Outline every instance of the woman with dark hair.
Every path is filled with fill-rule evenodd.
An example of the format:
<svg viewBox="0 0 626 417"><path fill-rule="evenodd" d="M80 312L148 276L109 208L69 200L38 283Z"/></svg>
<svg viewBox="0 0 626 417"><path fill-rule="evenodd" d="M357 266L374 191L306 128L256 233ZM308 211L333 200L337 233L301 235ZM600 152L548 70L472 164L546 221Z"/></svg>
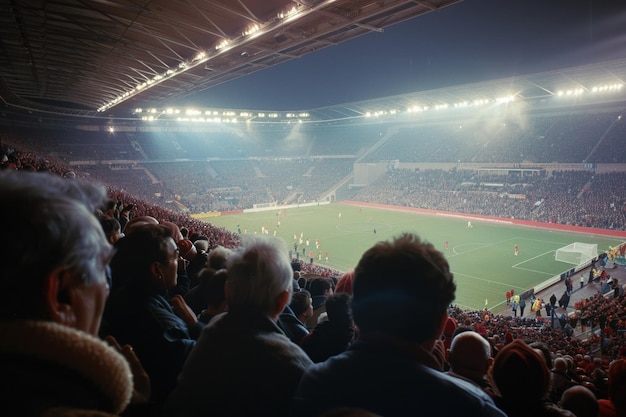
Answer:
<svg viewBox="0 0 626 417"><path fill-rule="evenodd" d="M180 296L169 301L165 298L169 290L177 285L177 273L180 259L179 250L173 238L171 229L163 225L148 224L135 227L132 233L116 242L116 251L111 263L113 282L124 282L123 286L111 294L105 309L102 333L112 335L123 344L131 344L151 379L153 399L156 403L161 403L175 385L177 376L188 354L199 336L202 326Z"/></svg>

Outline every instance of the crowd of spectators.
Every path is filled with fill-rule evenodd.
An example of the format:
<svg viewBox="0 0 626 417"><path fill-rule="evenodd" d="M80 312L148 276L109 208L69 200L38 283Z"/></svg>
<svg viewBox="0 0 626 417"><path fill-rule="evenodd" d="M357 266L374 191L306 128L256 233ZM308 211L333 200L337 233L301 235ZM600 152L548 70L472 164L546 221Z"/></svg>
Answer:
<svg viewBox="0 0 626 417"><path fill-rule="evenodd" d="M537 316L528 310L524 316L516 316L495 314L487 310L467 310L451 306L449 313L459 327L469 327L488 338L494 346L501 345L512 337L541 342L548 346L553 353L559 355L584 355L597 354L610 360L617 358L625 352L621 348L626 345L626 297L606 297L598 293L577 303L572 314L568 314L566 309L556 309L553 322L552 316ZM569 324L573 328L571 333L566 330Z"/></svg>
<svg viewBox="0 0 626 417"><path fill-rule="evenodd" d="M118 167L95 165L79 166L81 170L108 184L114 184L155 204L165 205L175 199L187 210L193 213L212 211L225 211L250 208L255 204L278 203L303 203L317 200L322 194L351 172L354 160L350 158L329 159L317 158L300 158L286 160L264 159L245 159L217 161L158 162L147 164Z"/></svg>
<svg viewBox="0 0 626 417"><path fill-rule="evenodd" d="M227 230L213 226L195 219L178 210L172 210L165 208L160 204L152 204L141 198L117 188L108 186L107 189L110 200L115 203L115 212L118 216L126 206L132 206L131 217L151 216L162 221L170 221L185 227L202 236L206 236L210 243L210 247L222 246L232 247L238 244L239 240L238 236ZM5 152L6 160L0 166L4 169L12 169L28 171L49 172L68 178L84 177L89 178L79 171L75 171L64 163L53 158L47 158L31 152L22 152L11 149Z"/></svg>
<svg viewBox="0 0 626 417"><path fill-rule="evenodd" d="M42 154L55 156L66 163L73 161L99 161L122 160L133 160L142 159L143 155L136 151L127 137L123 135L115 135L110 132L97 130L88 130L58 127L18 128L14 127L0 135L0 139L11 141L17 139L22 150L35 151Z"/></svg>
<svg viewBox="0 0 626 417"><path fill-rule="evenodd" d="M626 230L626 190L625 186L626 172L596 174L592 171L570 171L554 172L550 175L540 175L523 178L510 176L499 177L499 186L487 185L490 179L481 177L473 171L457 170L429 170L393 169L384 174L372 184L360 190L352 199L360 201L490 216L607 229Z"/></svg>
<svg viewBox="0 0 626 417"><path fill-rule="evenodd" d="M289 259L285 245L270 237L243 237L192 218L186 212L241 209L260 203L301 203L315 201L349 174L360 155L368 155L361 162L573 162L626 162L625 125L617 111L601 109L580 114L547 113L526 118L468 119L459 123L425 124L393 132L374 126L330 126L313 129L285 124L245 133L219 127L201 132L122 133L69 129L16 129L11 133L22 149L2 148L0 171L3 230L7 235L0 253L6 267L1 279L8 296L0 312L3 386L0 409L3 415L61 416L90 415L188 416L192 415L359 416L432 415L610 417L626 415L626 295L597 293L574 303L572 315L557 307L545 316L530 311L512 316L463 309L453 304L456 285L443 255L411 234L370 247L354 270L344 274L303 259ZM353 199L368 202L626 231L626 173L596 173L591 170L499 175L466 170L412 170L391 168L374 183L360 190Z"/></svg>
<svg viewBox="0 0 626 417"><path fill-rule="evenodd" d="M243 132L218 126L189 131L135 132L61 128L13 128L1 138L53 159L70 163L75 170L90 174L93 178L168 209L195 212L236 210L251 207L255 204L312 202L320 199L350 173L356 161L363 163L384 161L454 163L519 163L524 162L547 163L624 163L626 156L620 141L626 128L619 109L600 107L583 112L535 111L514 112L495 118L472 118L444 119L408 126L353 124L318 126L265 125ZM401 205L593 227L619 229L624 227L623 214L624 191L621 178L608 175L594 175L589 171L577 173L563 172L544 178L506 178L501 189L467 185L487 182L485 175L476 181L476 171L465 173L416 173L396 171L364 190L354 198ZM506 197L513 194L526 196L522 202ZM387 195L387 186L396 192Z"/></svg>
<svg viewBox="0 0 626 417"><path fill-rule="evenodd" d="M441 123L425 123L405 128L400 128L375 150L367 155L363 162L374 162L389 160L397 160L401 162L496 163L517 163L521 162L544 163L558 162L563 163L601 162L623 163L625 155L620 141L626 128L626 123L620 118L622 109L605 111L601 109L597 112L573 113L554 113L530 114L523 118L515 117L460 118Z"/></svg>
<svg viewBox="0 0 626 417"><path fill-rule="evenodd" d="M384 174L372 184L359 190L351 199L377 203L570 225L620 230L626 227L624 173L611 173L597 174L592 171L565 171L522 177L515 175L491 177L468 170L429 170L393 169ZM173 211L201 212L208 211L224 211L247 208L260 203L302 203L315 201L326 191L350 172L352 161L348 159L325 159L290 161L250 161L166 163L152 164L148 167L129 166L121 167L90 165L70 168L52 157L41 157L34 153L22 153L20 164L36 166L60 165L59 170L86 174L124 192Z"/></svg>
<svg viewBox="0 0 626 417"><path fill-rule="evenodd" d="M262 243L248 246L232 233L194 220L185 214L168 210L110 187L106 189L108 202L100 207L100 214L118 219L126 236L119 238L111 265L113 286L100 331L102 336L114 336L110 343L125 356L137 377L124 386L141 383L140 374L145 371L152 382L152 395L147 395L144 380L142 400L149 399L157 410L162 410L170 392L178 387L183 399L187 393L174 378L180 372L194 386L205 379L195 374L202 367L222 370L220 381L231 376L227 385L221 385L224 394L204 397L199 407L223 411L226 404L236 405L227 395L244 394L256 400L237 404L246 413L257 413L260 407L269 407L274 414L287 415L290 398L293 393L295 415L314 415L314 410L341 404L341 400L328 395L329 383L342 384L336 378L355 374L340 370L345 366L365 366L376 362L357 358L365 352L375 358L378 350L400 353L409 346L428 350L418 354L420 362L441 372L450 368L445 355L438 348L444 340L430 339L434 333L426 331L423 340L413 341L405 329L439 328L443 323L418 320L410 326L399 318L417 317L424 299L414 305L403 297L376 302L390 305L360 306L355 318L361 327L352 324L347 295L331 296L342 277L334 271L300 261L297 266L289 262L286 248L275 243L268 249ZM489 342L496 362L486 375L493 379L496 397L493 404L482 394L462 383L447 394L467 400L467 412L476 407L488 407L475 415L504 415L497 407L512 415L505 369L517 362L506 362L511 356L520 355L528 362L535 353L527 346L545 349L545 363L534 364L550 375L560 372L561 358L572 372L557 395L548 380L536 399L565 416L571 416L557 404L568 387L580 386L592 391L596 400L605 400L613 409L622 406L611 397L611 364L624 359L626 296L604 297L599 294L575 304L576 313L570 317L560 317L558 326L551 320L537 316L515 317L496 315L488 311L468 311L450 305L453 295L452 277L444 274L450 292L439 300L453 324L440 328L444 336L452 338L461 331L472 330ZM182 290L181 284L189 281L190 265L187 260L191 246L198 241L207 241L200 252L223 247L244 250L237 255L225 254L228 276L231 268L236 279L225 295L231 305L237 307L210 320L208 326L186 303L183 297L189 289ZM282 334L280 318L289 311L289 287L297 288L294 278L299 278L297 286L312 290L314 280L325 280L329 285L325 300L332 300L331 308L320 314L310 333L301 339L301 348ZM376 252L389 250L382 246L370 249L356 269L354 292L362 291L360 300L372 300L366 294L382 285L402 285L419 299L415 284L404 278L395 283L386 278L400 277L408 265L394 263L399 259L389 251L389 262L381 264ZM246 377L227 372L241 362L214 361L212 355L202 359L191 355L204 325L210 330L202 343L216 351L238 347L248 361L245 370L260 381L279 366L285 366L285 372L273 373L277 378L272 384L280 389L270 390L258 398L249 390L238 390ZM76 178L82 175L63 164L29 153L9 152L1 167L7 171L49 172L56 177ZM389 387L378 397L364 396L359 387L367 382L362 380L349 391L350 405L360 405L369 410L386 410L393 416L396 398ZM281 275L280 290L275 299L260 299L261 291L247 292L249 273L271 281ZM433 378L431 388L442 386L452 387L450 380L430 370L418 380ZM426 263L436 276L448 270L445 261L433 252L438 268L430 261ZM243 332L249 339L228 341L222 334L236 334L228 330L229 326L254 332ZM448 180L446 172L436 172L428 180L431 187L442 187ZM169 415L177 415L185 409L180 404L197 407L184 400L170 404ZM132 401L129 393L115 405L114 412L121 412ZM281 346L281 358L274 357L267 346ZM55 194L42 183L39 190L51 198ZM262 310L248 309L248 303L262 302ZM404 237L407 245L422 245L412 237ZM264 361L255 360L255 350L263 353ZM569 335L564 329L566 323L577 331ZM359 280L373 280L365 287L358 287ZM165 350L172 352L175 346L178 353L175 361ZM395 336L408 339L396 346ZM132 287L130 292L122 290L132 283L142 288ZM123 277L126 284L118 288L115 284ZM166 335L160 334L159 326L167 327ZM390 332L394 337L381 337L381 332ZM135 325L124 317L138 319ZM269 266L280 258L280 266ZM69 399L73 407L82 404ZM385 355L385 360L397 360L392 356ZM94 348L102 349L98 343L92 341ZM342 324L333 331L333 322ZM480 401L471 400L472 395L480 397ZM64 301L67 294L54 299ZM114 354L109 360L121 360ZM188 365L186 357L195 357ZM592 182L585 183L593 192ZM142 249L155 248L153 253ZM290 380L282 379L289 372ZM460 395L468 389L473 393ZM167 361L168 367L158 366ZM296 383L302 375L302 384ZM457 411L458 404L450 407ZM61 320L61 324L74 322Z"/></svg>

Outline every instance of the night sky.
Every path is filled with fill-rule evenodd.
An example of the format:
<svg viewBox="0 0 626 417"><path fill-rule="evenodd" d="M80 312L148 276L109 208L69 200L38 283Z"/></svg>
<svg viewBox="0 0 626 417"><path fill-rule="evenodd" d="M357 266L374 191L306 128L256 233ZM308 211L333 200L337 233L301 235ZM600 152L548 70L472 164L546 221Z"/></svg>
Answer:
<svg viewBox="0 0 626 417"><path fill-rule="evenodd" d="M525 75L616 59L626 58L626 0L466 0L458 4L385 28L382 33L374 32L223 84L186 99L187 104L243 109L276 110L302 110L433 89L518 75Z"/></svg>

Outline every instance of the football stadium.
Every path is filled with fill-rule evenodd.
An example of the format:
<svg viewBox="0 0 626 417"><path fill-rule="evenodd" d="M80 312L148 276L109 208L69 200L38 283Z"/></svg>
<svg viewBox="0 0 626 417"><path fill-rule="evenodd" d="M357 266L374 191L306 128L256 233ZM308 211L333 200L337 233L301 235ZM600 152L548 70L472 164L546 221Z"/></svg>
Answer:
<svg viewBox="0 0 626 417"><path fill-rule="evenodd" d="M260 84L241 93L244 106L223 95L228 87L285 67L290 76L280 79L282 94L311 83L290 66L338 48L373 44L384 31L441 21L472 6L470 0L347 0L93 1L58 0L39 2L14 1L0 6L0 178L5 235L4 260L10 272L3 278L13 300L3 310L5 380L18 380L3 396L2 415L57 415L58 410L93 410L107 415L392 416L423 412L447 415L526 415L511 405L523 401L535 415L624 416L626 352L626 54L538 70L399 87L381 95L362 84L355 99L317 102L311 93L310 106L277 101L258 108L253 94L269 96ZM611 31L616 49L626 50L626 32L593 20L598 38ZM28 405L15 400L33 388L40 391ZM626 22L626 9L615 6L614 21ZM601 12L578 2L588 19ZM401 368L402 382L381 387L380 380L393 381ZM577 401L587 401L595 414L584 414Z"/></svg>

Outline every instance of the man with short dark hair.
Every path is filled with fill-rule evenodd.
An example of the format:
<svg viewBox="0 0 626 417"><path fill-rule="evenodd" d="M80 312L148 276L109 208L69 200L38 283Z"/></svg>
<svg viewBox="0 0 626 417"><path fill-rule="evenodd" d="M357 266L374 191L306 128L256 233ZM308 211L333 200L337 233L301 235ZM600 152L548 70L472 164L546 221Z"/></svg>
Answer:
<svg viewBox="0 0 626 417"><path fill-rule="evenodd" d="M291 415L295 417L317 416L334 409L344 407L357 408L388 417L416 415L433 416L504 416L489 396L476 386L443 373L433 353L433 348L438 344L448 319L447 308L454 299L456 287L447 262L443 256L432 244L423 242L415 234L404 234L390 242L380 242L365 252L355 269L352 306L354 320L359 330L359 339L343 353L308 368L300 382L292 403Z"/></svg>
<svg viewBox="0 0 626 417"><path fill-rule="evenodd" d="M310 293L306 290L301 290L293 293L290 305L286 306L284 310L280 315L278 320L278 324L285 334L291 341L300 345L301 339L310 333L304 322L313 314L312 302Z"/></svg>
<svg viewBox="0 0 626 417"><path fill-rule="evenodd" d="M332 285L329 279L324 277L319 276L310 280L308 286L312 300L313 314L306 320L305 324L309 330L313 330L317 326L320 315L326 311L325 304L327 297L333 293Z"/></svg>

